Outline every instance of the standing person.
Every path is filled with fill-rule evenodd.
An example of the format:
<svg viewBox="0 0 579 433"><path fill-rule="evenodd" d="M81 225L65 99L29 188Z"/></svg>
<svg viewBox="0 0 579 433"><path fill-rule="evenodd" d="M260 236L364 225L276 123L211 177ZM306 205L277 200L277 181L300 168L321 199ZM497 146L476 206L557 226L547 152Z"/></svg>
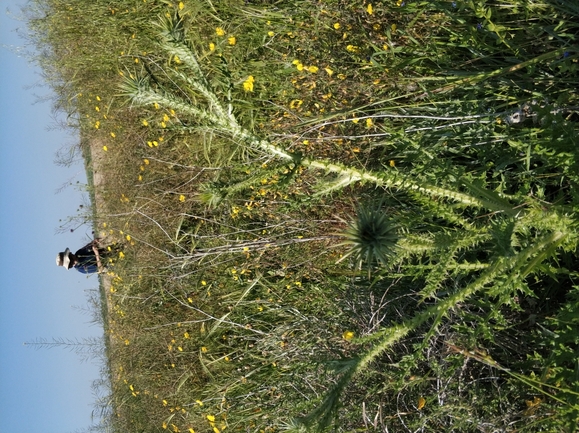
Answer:
<svg viewBox="0 0 579 433"><path fill-rule="evenodd" d="M62 266L68 270L74 268L78 271L87 274L94 273L104 270L100 259L106 256L109 251L103 248L97 248L100 244L100 239L97 238L77 251L73 254L68 247L65 251L57 254L56 261L57 266Z"/></svg>

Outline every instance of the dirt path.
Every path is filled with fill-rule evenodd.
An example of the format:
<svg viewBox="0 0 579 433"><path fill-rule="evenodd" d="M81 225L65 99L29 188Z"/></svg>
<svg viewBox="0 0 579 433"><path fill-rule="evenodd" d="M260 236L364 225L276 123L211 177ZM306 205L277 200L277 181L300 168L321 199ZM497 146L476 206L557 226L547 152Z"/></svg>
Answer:
<svg viewBox="0 0 579 433"><path fill-rule="evenodd" d="M102 190L104 186L104 176L101 169L102 165L103 153L102 143L97 139L91 139L89 144L90 158L91 164L89 169L92 170L92 174L94 195L94 205L96 210L97 222L100 216L106 214L106 211L104 207L104 200L102 197ZM103 293L102 299L106 301L106 310L110 316L111 313L110 290L112 278L106 271L99 273L100 287ZM98 236L98 229L95 229L95 236Z"/></svg>

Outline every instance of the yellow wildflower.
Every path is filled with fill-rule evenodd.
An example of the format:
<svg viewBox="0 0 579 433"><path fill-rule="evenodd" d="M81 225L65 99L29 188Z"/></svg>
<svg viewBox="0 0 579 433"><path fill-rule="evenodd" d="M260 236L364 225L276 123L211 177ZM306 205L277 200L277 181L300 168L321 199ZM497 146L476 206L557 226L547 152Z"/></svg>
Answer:
<svg viewBox="0 0 579 433"><path fill-rule="evenodd" d="M106 146L107 145L103 146L103 149L105 152L108 151L108 147Z"/></svg>
<svg viewBox="0 0 579 433"><path fill-rule="evenodd" d="M390 160L389 163L390 167L395 167L395 162L394 160Z"/></svg>
<svg viewBox="0 0 579 433"><path fill-rule="evenodd" d="M210 51L214 51L215 49L215 44L213 43L209 43L209 47Z"/></svg>
<svg viewBox="0 0 579 433"><path fill-rule="evenodd" d="M346 48L347 51L352 52L356 52L360 49L356 46L352 45L348 45Z"/></svg>
<svg viewBox="0 0 579 433"><path fill-rule="evenodd" d="M299 60L295 60L291 63L295 65L298 71L302 71L304 69L304 65Z"/></svg>
<svg viewBox="0 0 579 433"><path fill-rule="evenodd" d="M333 25L334 29L338 30L339 29L340 29L341 26L340 23L336 23Z"/></svg>
<svg viewBox="0 0 579 433"><path fill-rule="evenodd" d="M228 41L229 45L234 46L236 43L236 37L234 36L230 36L228 39Z"/></svg>
<svg viewBox="0 0 579 433"><path fill-rule="evenodd" d="M110 134L112 138L115 138L116 136L117 135L113 132L110 133Z"/></svg>
<svg viewBox="0 0 579 433"><path fill-rule="evenodd" d="M272 31L269 31L268 34L269 37L272 37L276 34Z"/></svg>
<svg viewBox="0 0 579 433"><path fill-rule="evenodd" d="M420 398L419 396L418 402L417 409L420 410L425 406L426 402L425 398L421 396Z"/></svg>
<svg viewBox="0 0 579 433"><path fill-rule="evenodd" d="M184 3L181 1L178 6L179 10L183 10L184 6Z"/></svg>
<svg viewBox="0 0 579 433"><path fill-rule="evenodd" d="M207 418L209 422L215 422L215 416L211 415L207 415Z"/></svg>
<svg viewBox="0 0 579 433"><path fill-rule="evenodd" d="M297 100L292 100L290 103L290 108L292 109L296 109L300 107L303 103L303 100L299 100L295 99Z"/></svg>
<svg viewBox="0 0 579 433"><path fill-rule="evenodd" d="M310 66L307 68L310 73L317 73L319 69L317 66Z"/></svg>
<svg viewBox="0 0 579 433"><path fill-rule="evenodd" d="M354 337L354 332L350 331L345 331L343 334L343 338L347 341L349 341L353 339Z"/></svg>
<svg viewBox="0 0 579 433"><path fill-rule="evenodd" d="M186 198L182 193L179 197L179 201L182 202L183 202L187 199Z"/></svg>
<svg viewBox="0 0 579 433"><path fill-rule="evenodd" d="M251 74L243 83L243 87L246 92L253 92L254 88L254 78Z"/></svg>
<svg viewBox="0 0 579 433"><path fill-rule="evenodd" d="M101 109L97 106L95 106L95 109L98 113L100 110Z"/></svg>
<svg viewBox="0 0 579 433"><path fill-rule="evenodd" d="M220 27L217 27L216 30L216 34L219 36L223 36L225 35L225 31Z"/></svg>
<svg viewBox="0 0 579 433"><path fill-rule="evenodd" d="M333 75L334 71L328 67L327 67L324 69L325 71L328 75L329 76L331 77Z"/></svg>
<svg viewBox="0 0 579 433"><path fill-rule="evenodd" d="M366 121L366 127L369 128L373 126L373 122L372 118L367 118Z"/></svg>
<svg viewBox="0 0 579 433"><path fill-rule="evenodd" d="M367 9L367 13L371 15L373 14L373 9L372 4L368 4Z"/></svg>
<svg viewBox="0 0 579 433"><path fill-rule="evenodd" d="M145 119L142 120L142 125L144 126L148 126L149 124L147 120Z"/></svg>

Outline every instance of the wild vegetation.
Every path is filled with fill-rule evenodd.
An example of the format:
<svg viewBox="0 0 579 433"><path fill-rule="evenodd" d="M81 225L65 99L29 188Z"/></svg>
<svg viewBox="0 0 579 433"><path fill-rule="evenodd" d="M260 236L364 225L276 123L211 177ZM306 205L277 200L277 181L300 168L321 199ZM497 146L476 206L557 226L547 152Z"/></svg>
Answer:
<svg viewBox="0 0 579 433"><path fill-rule="evenodd" d="M579 82L579 9L574 1L324 1L94 1L34 0L29 7L29 24L46 77L58 94L57 108L68 112L79 132L88 168L102 173L105 181L95 192L101 202L95 214L95 229L125 245L123 251L107 265L111 285L102 288L111 392L101 427L115 432L272 432L285 430L491 432L576 431L579 418L579 226Z"/></svg>

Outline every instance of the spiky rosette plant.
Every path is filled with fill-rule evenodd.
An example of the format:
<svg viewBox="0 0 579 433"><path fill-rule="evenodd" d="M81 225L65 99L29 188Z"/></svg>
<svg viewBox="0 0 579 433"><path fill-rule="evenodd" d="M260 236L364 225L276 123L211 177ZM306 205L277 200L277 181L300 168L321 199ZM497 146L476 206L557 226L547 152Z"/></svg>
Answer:
<svg viewBox="0 0 579 433"><path fill-rule="evenodd" d="M355 259L357 268L361 269L365 262L368 267L368 272L370 275L372 268L376 265L386 265L389 259L394 253L397 248L398 234L398 228L392 221L380 206L362 206L357 211L356 217L341 234L346 239L337 246L349 246L349 251L339 260L341 261L348 257L352 257Z"/></svg>

